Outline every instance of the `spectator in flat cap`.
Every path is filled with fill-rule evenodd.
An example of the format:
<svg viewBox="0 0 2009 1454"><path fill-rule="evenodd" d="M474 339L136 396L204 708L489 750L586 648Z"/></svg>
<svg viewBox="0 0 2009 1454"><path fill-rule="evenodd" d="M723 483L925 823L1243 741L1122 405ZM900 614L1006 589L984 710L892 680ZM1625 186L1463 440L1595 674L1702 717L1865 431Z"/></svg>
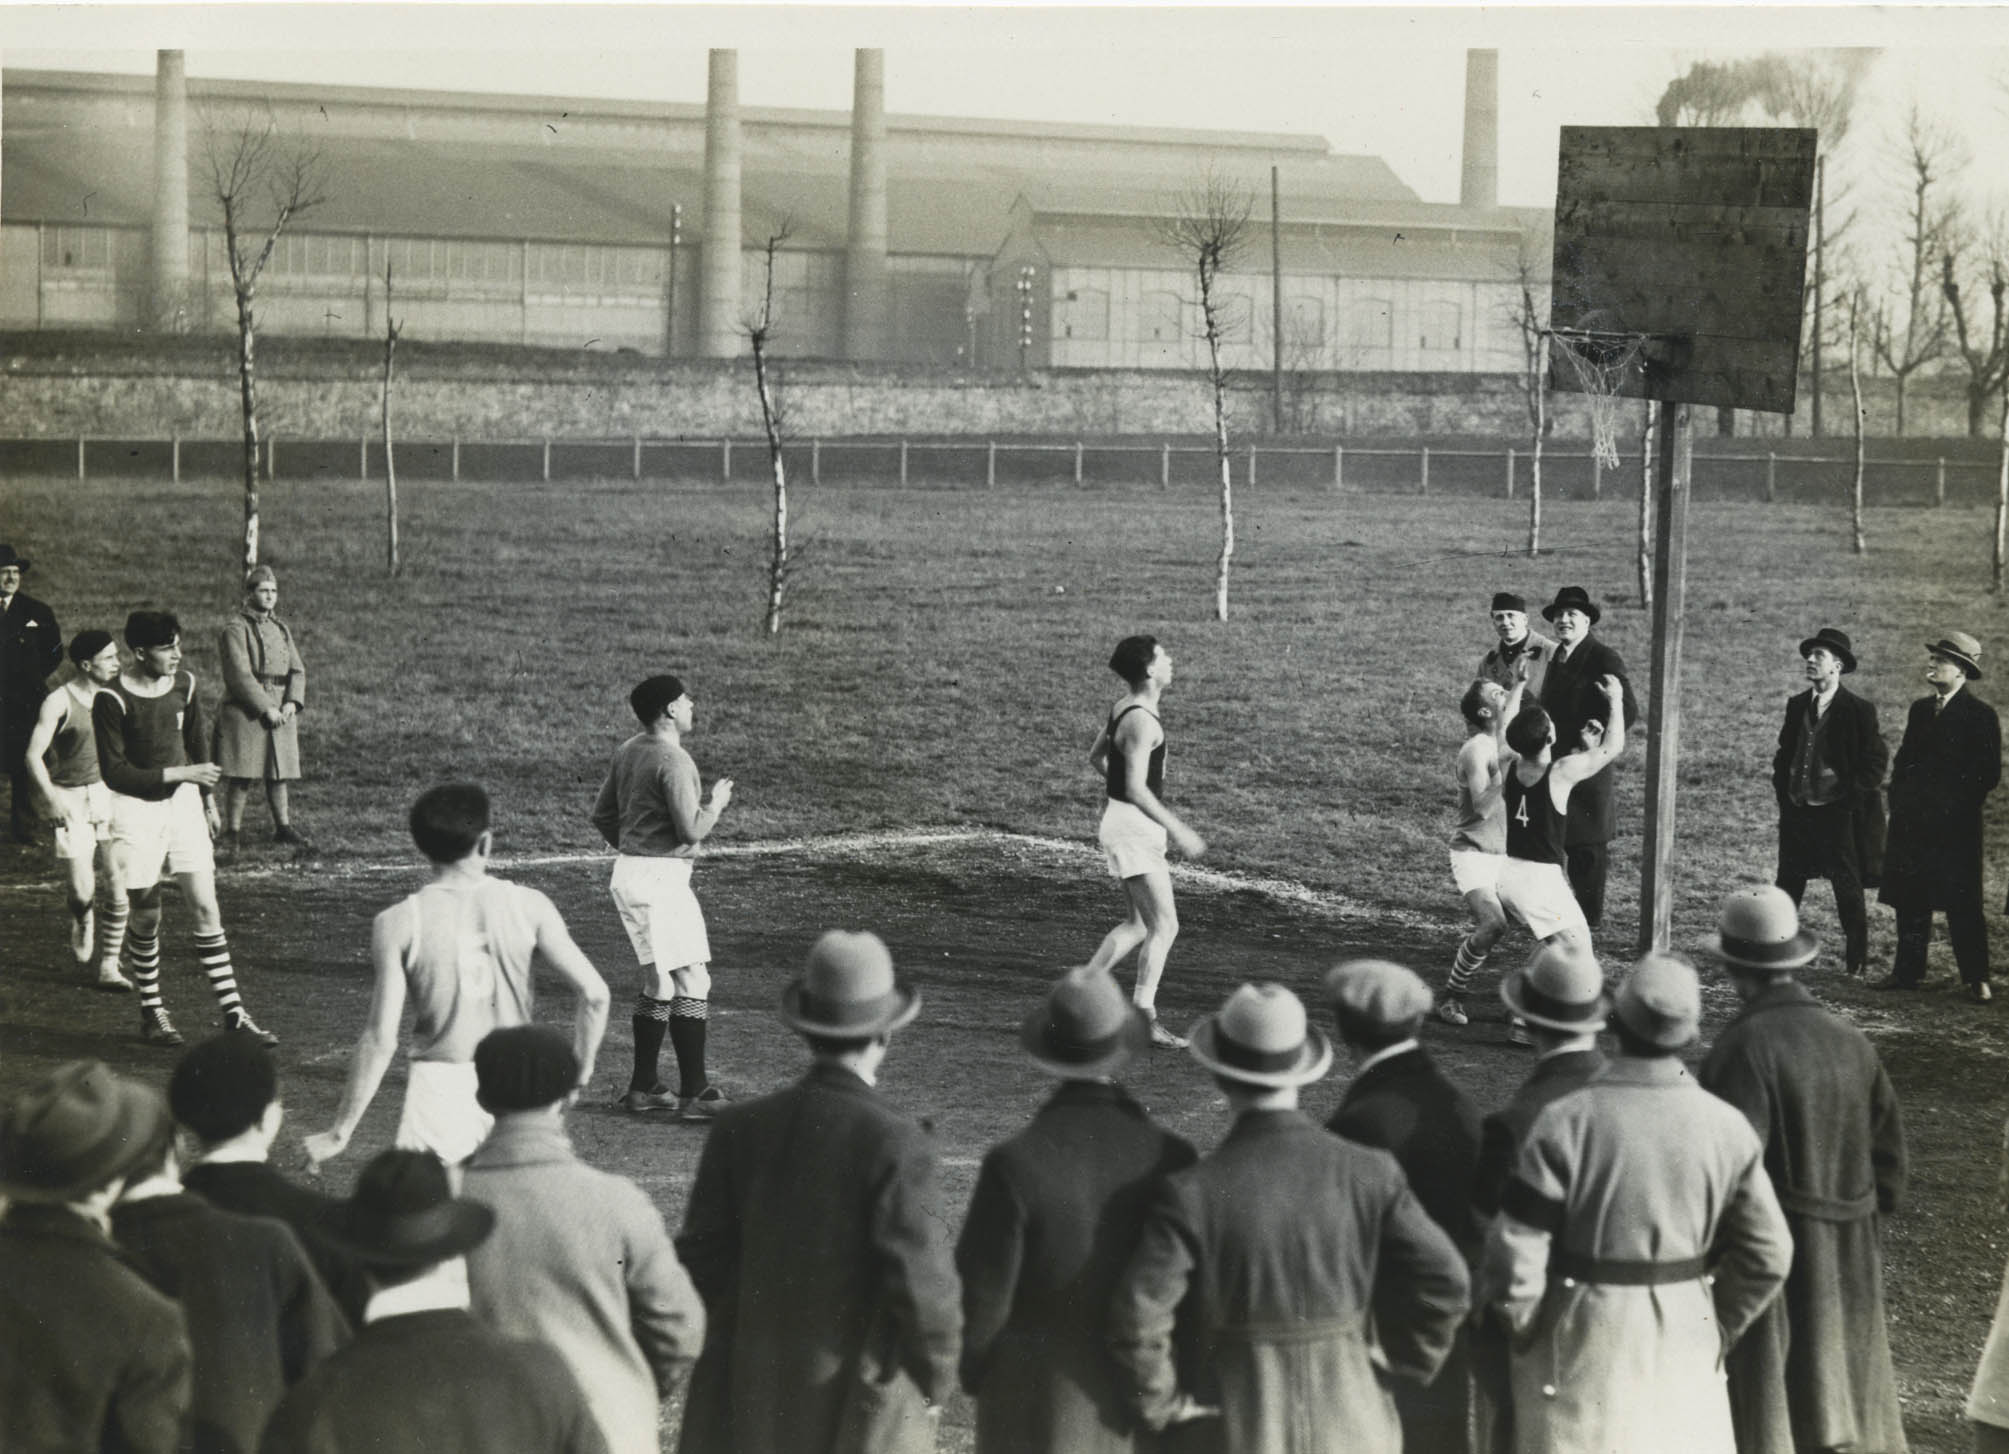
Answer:
<svg viewBox="0 0 2009 1454"><path fill-rule="evenodd" d="M1743 1007L1722 1033L1700 1071L1701 1084L1743 1112L1764 1146L1764 1166L1781 1203L1793 1240L1792 1266L1783 1291L1730 1353L1726 1368L1740 1454L1763 1450L1904 1450L1905 1440L1885 1320L1880 1224L1902 1197L1908 1161L1898 1101L1876 1053L1861 1030L1819 1005L1793 975L1819 953L1785 891L1769 886L1735 893L1722 906L1715 949Z"/></svg>
<svg viewBox="0 0 2009 1454"><path fill-rule="evenodd" d="M192 1380L192 1357L182 1311L124 1259L109 1236L109 1212L135 1162L161 1139L168 1115L156 1091L118 1077L99 1061L67 1063L0 1106L0 1197L7 1205L0 1223L0 1446L12 1450L120 1450L143 1454L169 1454L182 1449Z"/></svg>
<svg viewBox="0 0 2009 1454"><path fill-rule="evenodd" d="M1889 830L1879 898L1896 912L1898 939L1891 975L1875 987L1890 990L1917 989L1925 979L1934 910L1943 911L1958 972L1970 998L1981 1004L1991 1000L1988 938L1982 903L1984 805L2001 778L2001 733L1997 711L1965 688L1981 676L1981 645L1974 637L1954 630L1927 645L1926 679L1932 694L1913 702L1893 765L1889 790Z"/></svg>
<svg viewBox="0 0 2009 1454"><path fill-rule="evenodd" d="M941 1194L928 1132L886 1102L874 1087L894 1035L918 1015L921 995L898 975L885 943L872 933L830 930L813 945L804 970L784 989L778 1016L808 1044L813 1065L794 1086L720 1111L703 1147L677 1247L706 1304L710 1334L691 1379L679 1441L683 1454L821 1454L836 1449L874 1451L933 1444L934 1419L955 1382L961 1330L957 1281L946 1232L952 1214Z"/></svg>
<svg viewBox="0 0 2009 1454"><path fill-rule="evenodd" d="M573 1375L555 1351L540 1343L513 1339L485 1325L470 1312L465 1256L494 1231L495 1213L478 1202L453 1196L446 1168L434 1152L393 1150L379 1154L361 1171L352 1196L331 1220L331 1236L365 1266L373 1291L358 1336L288 1393L262 1434L260 1454L443 1454L447 1451L509 1451L513 1454L606 1454L607 1444Z"/></svg>
<svg viewBox="0 0 2009 1454"><path fill-rule="evenodd" d="M1530 702L1539 699L1546 674L1557 644L1554 640L1530 629L1526 599L1518 593L1503 591L1492 596L1489 616L1499 642L1483 656L1477 674L1480 679L1494 682L1509 692L1518 684L1525 686Z"/></svg>
<svg viewBox="0 0 2009 1454"><path fill-rule="evenodd" d="M164 1123L154 1145L133 1167L111 1216L112 1236L129 1258L163 1293L181 1303L193 1354L193 1383L187 1448L195 1454L242 1454L256 1447L262 1429L288 1388L349 1339L350 1328L295 1235L279 1220L229 1213L182 1189L171 1123Z"/></svg>
<svg viewBox="0 0 2009 1454"><path fill-rule="evenodd" d="M186 1050L169 1079L167 1101L186 1138L189 1160L180 1177L184 1189L222 1210L247 1216L276 1218L293 1230L351 1326L359 1323L369 1294L358 1263L329 1240L326 1227L338 1201L287 1179L269 1160L285 1119L274 1055L256 1036L224 1031Z"/></svg>
<svg viewBox="0 0 2009 1454"><path fill-rule="evenodd" d="M1685 1454L1734 1454L1736 1447L1721 1358L1777 1294L1790 1264L1791 1242L1754 1133L1742 1115L1695 1084L1678 1055L1698 1034L1701 1003L1694 967L1670 954L1648 954L1622 985L1614 1011L1619 1055L1584 1086L1547 1104L1530 1129L1491 1229L1480 1275L1480 1295L1517 1334L1511 1364L1516 1448L1526 1454L1555 1450L1681 1451Z"/></svg>
<svg viewBox="0 0 2009 1454"><path fill-rule="evenodd" d="M1422 1207L1456 1244L1468 1267L1477 1261L1482 1231L1472 1209L1481 1123L1477 1105L1447 1079L1417 1037L1433 1003L1429 987L1411 969L1385 960L1363 959L1344 962L1327 972L1323 983L1341 1042L1355 1063L1355 1073L1326 1129L1357 1144L1384 1149L1395 1157ZM1398 1383L1395 1393L1405 1452L1464 1454L1470 1406L1468 1356L1462 1335L1437 1375L1425 1387Z"/></svg>
<svg viewBox="0 0 2009 1454"><path fill-rule="evenodd" d="M659 1405L701 1350L704 1326L703 1306L678 1259L660 1211L633 1181L588 1167L577 1158L565 1130L565 1118L578 1096L579 1063L566 1037L547 1026L529 1025L491 1031L474 1050L479 1100L496 1125L464 1170L463 1193L495 1211L495 1232L467 1254L473 1311L484 1323L509 1336L540 1341L556 1349L586 1391L612 1454L655 1454L659 1446Z"/></svg>
<svg viewBox="0 0 2009 1454"><path fill-rule="evenodd" d="M1191 1166L1196 1156L1188 1142L1158 1126L1115 1078L1149 1040L1149 1016L1127 999L1111 973L1082 966L1063 975L1021 1024L1020 1044L1034 1065L1060 1083L1026 1128L985 1155L956 1251L965 1311L961 1383L976 1398L978 1454L1129 1454L1137 1422L1105 1338L1107 1309L1159 1177Z"/></svg>
<svg viewBox="0 0 2009 1454"><path fill-rule="evenodd" d="M1392 1155L1327 1134L1297 1108L1300 1088L1325 1076L1333 1054L1294 994L1275 984L1244 984L1192 1031L1189 1050L1226 1096L1234 1123L1217 1150L1162 1182L1111 1309L1110 1335L1143 1422L1155 1431L1198 1418L1220 1418L1207 1443L1229 1454L1261 1454L1286 1448L1306 1454L1399 1448L1401 1433L1390 1381L1429 1382L1448 1355L1468 1301L1468 1276L1455 1245L1421 1206Z"/></svg>

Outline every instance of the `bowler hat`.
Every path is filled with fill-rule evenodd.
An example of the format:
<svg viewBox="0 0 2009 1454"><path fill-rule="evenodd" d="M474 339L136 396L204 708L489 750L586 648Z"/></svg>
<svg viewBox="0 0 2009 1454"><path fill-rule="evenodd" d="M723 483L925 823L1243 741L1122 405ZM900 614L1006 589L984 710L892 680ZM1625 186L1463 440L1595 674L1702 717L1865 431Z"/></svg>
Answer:
<svg viewBox="0 0 2009 1454"><path fill-rule="evenodd" d="M1843 674L1851 673L1856 669L1857 663L1849 636L1838 628L1822 626L1813 637L1802 640L1799 645L1799 654L1804 657L1817 647L1825 648L1839 659Z"/></svg>
<svg viewBox="0 0 2009 1454"><path fill-rule="evenodd" d="M1699 976L1691 963L1673 954L1653 952L1640 959L1622 985L1613 1010L1618 1019L1635 1037L1659 1048L1674 1051L1697 1039L1701 1012Z"/></svg>
<svg viewBox="0 0 2009 1454"><path fill-rule="evenodd" d="M1230 995L1219 1012L1196 1023L1190 1033L1189 1050L1193 1057L1218 1076L1259 1087L1280 1088L1302 1085L1322 1078L1330 1068L1333 1051L1325 1037L1309 1024L1302 1003L1295 994L1277 984L1242 984Z"/></svg>
<svg viewBox="0 0 2009 1454"><path fill-rule="evenodd" d="M366 1266L417 1267L460 1255L483 1242L495 1228L495 1211L478 1201L453 1196L444 1164L432 1151L390 1149L379 1154L361 1171L349 1200L332 1210L325 1223L325 1238Z"/></svg>
<svg viewBox="0 0 2009 1454"><path fill-rule="evenodd" d="M178 1061L168 1082L168 1103L176 1121L207 1143L227 1141L258 1123L277 1094L277 1069L273 1053L254 1035L242 1030L228 1030L194 1045Z"/></svg>
<svg viewBox="0 0 2009 1454"><path fill-rule="evenodd" d="M1379 959L1360 959L1343 962L1327 972L1322 983L1333 1007L1343 1036L1356 1027L1376 1037L1412 1035L1433 1004L1433 994L1419 976L1401 964Z"/></svg>
<svg viewBox="0 0 2009 1454"><path fill-rule="evenodd" d="M1743 889L1726 898L1719 913L1719 929L1711 948L1729 965L1759 972L1784 972L1805 965L1819 954L1818 942L1800 928L1798 910L1789 893L1775 886L1767 885Z"/></svg>
<svg viewBox="0 0 2009 1454"><path fill-rule="evenodd" d="M1981 679L1982 673L1979 663L1982 647L1975 637L1961 631L1947 631L1937 643L1927 643L1928 652L1951 660L1962 667L1968 677L1977 680Z"/></svg>
<svg viewBox="0 0 2009 1454"><path fill-rule="evenodd" d="M778 1016L797 1033L843 1039L868 1039L910 1024L920 1010L920 993L896 977L889 949L875 933L827 930L812 947L803 972L784 989Z"/></svg>
<svg viewBox="0 0 2009 1454"><path fill-rule="evenodd" d="M172 1126L163 1098L150 1087L114 1074L101 1060L79 1060L61 1065L35 1084L17 1093L0 1111L0 1194L21 1203L60 1203L74 1201L102 1187L160 1145Z"/></svg>
<svg viewBox="0 0 2009 1454"><path fill-rule="evenodd" d="M1610 1005L1604 990L1604 972L1589 949L1569 943L1552 942L1541 945L1525 966L1507 973L1500 987L1500 998L1510 1011L1528 1024L1568 1034L1593 1033L1604 1030Z"/></svg>
<svg viewBox="0 0 2009 1454"><path fill-rule="evenodd" d="M476 1045L473 1058L477 1079L477 1101L493 1115L543 1108L563 1099L578 1087L582 1067L567 1038L547 1026L525 1024L493 1030Z"/></svg>
<svg viewBox="0 0 2009 1454"><path fill-rule="evenodd" d="M1041 1068L1063 1078L1092 1078L1113 1072L1149 1042L1150 1019L1143 1010L1127 1001L1110 972L1083 966L1068 971L1052 987L1042 1002L1021 1022L1020 1045Z"/></svg>
<svg viewBox="0 0 2009 1454"><path fill-rule="evenodd" d="M0 569L14 567L24 571L30 568L32 563L28 558L19 556L11 544L0 543Z"/></svg>
<svg viewBox="0 0 2009 1454"><path fill-rule="evenodd" d="M1501 591L1493 596L1489 611L1511 611L1526 614L1527 604L1524 597L1517 593Z"/></svg>
<svg viewBox="0 0 2009 1454"><path fill-rule="evenodd" d="M1552 623L1559 613L1567 609L1575 609L1583 612L1593 625L1601 619L1601 610L1583 587L1571 585L1560 588L1554 600L1542 610L1543 617Z"/></svg>

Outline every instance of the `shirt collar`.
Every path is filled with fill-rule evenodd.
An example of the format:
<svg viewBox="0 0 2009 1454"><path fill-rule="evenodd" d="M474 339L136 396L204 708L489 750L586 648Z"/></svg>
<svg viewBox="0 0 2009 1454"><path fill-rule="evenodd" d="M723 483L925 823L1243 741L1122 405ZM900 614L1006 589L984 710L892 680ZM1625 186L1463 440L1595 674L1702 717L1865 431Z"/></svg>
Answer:
<svg viewBox="0 0 2009 1454"><path fill-rule="evenodd" d="M1823 693L1819 688L1810 688L1812 695L1812 704L1817 714L1824 713L1838 694L1840 690L1840 684L1838 680Z"/></svg>
<svg viewBox="0 0 2009 1454"><path fill-rule="evenodd" d="M1356 1072L1356 1078L1378 1064L1401 1054L1421 1048L1418 1038L1412 1037L1385 1047L1365 1057L1360 1063Z"/></svg>
<svg viewBox="0 0 2009 1454"><path fill-rule="evenodd" d="M375 1291L368 1300L363 1313L364 1323L415 1313L446 1310L467 1310L471 1304L471 1294L465 1258L453 1257L409 1282Z"/></svg>

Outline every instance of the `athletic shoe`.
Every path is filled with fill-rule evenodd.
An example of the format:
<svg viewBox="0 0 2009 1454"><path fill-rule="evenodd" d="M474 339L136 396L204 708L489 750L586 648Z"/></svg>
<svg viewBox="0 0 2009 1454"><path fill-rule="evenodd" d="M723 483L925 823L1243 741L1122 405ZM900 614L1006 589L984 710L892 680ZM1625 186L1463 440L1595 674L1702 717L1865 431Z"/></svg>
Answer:
<svg viewBox="0 0 2009 1454"><path fill-rule="evenodd" d="M164 1047L177 1047L185 1044L184 1038L174 1027L165 1009L144 1009L140 1011L141 1038L147 1044Z"/></svg>
<svg viewBox="0 0 2009 1454"><path fill-rule="evenodd" d="M625 1111L636 1114L679 1109L679 1098L664 1091L639 1090L631 1088L616 1100L615 1104Z"/></svg>
<svg viewBox="0 0 2009 1454"><path fill-rule="evenodd" d="M226 1031L244 1032L255 1038L268 1047L278 1046L280 1039L276 1035L259 1027L247 1012L240 1009L226 1015L224 1026Z"/></svg>
<svg viewBox="0 0 2009 1454"><path fill-rule="evenodd" d="M1150 1041L1153 1046L1166 1049L1178 1050L1187 1048L1189 1043L1187 1039L1165 1028L1154 1013L1150 1015Z"/></svg>
<svg viewBox="0 0 2009 1454"><path fill-rule="evenodd" d="M114 993L127 993L132 991L134 987L131 981L123 975L116 960L106 960L100 964L95 987L102 991Z"/></svg>
<svg viewBox="0 0 2009 1454"><path fill-rule="evenodd" d="M1461 996L1447 996L1438 1004L1436 1012L1439 1019L1448 1024L1461 1027L1469 1024L1469 1018Z"/></svg>
<svg viewBox="0 0 2009 1454"><path fill-rule="evenodd" d="M73 917L70 937L73 956L78 964L88 963L92 956L94 945L95 911L90 908L80 920Z"/></svg>
<svg viewBox="0 0 2009 1454"><path fill-rule="evenodd" d="M697 1095L688 1097L679 1097L679 1111L680 1119L687 1122L706 1122L712 1120L728 1102L727 1097L716 1085L710 1085Z"/></svg>

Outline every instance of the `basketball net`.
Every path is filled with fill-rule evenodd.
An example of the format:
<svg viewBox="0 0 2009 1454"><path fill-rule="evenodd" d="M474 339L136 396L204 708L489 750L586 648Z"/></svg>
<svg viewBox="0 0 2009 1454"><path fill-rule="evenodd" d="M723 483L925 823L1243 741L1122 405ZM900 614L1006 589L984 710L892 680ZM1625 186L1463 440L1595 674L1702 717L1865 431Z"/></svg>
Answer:
<svg viewBox="0 0 2009 1454"><path fill-rule="evenodd" d="M1630 370L1638 364L1647 339L1647 335L1579 330L1551 329L1552 351L1564 360L1585 400L1590 421L1593 458L1604 468L1616 468L1620 462L1617 442L1621 419L1619 388Z"/></svg>

